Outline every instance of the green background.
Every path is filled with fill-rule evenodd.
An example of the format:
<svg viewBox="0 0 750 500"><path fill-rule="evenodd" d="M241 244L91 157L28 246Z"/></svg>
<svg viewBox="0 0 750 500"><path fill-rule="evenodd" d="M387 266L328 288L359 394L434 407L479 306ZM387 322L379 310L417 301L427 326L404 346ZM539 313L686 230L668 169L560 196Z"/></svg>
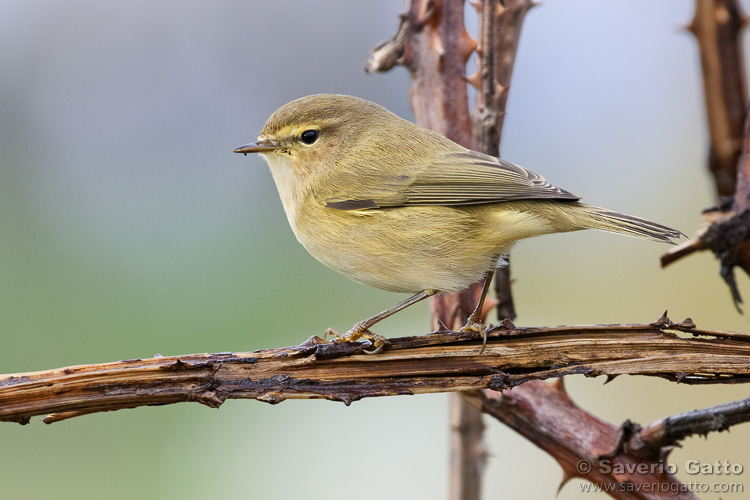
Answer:
<svg viewBox="0 0 750 500"><path fill-rule="evenodd" d="M319 92L348 93L374 101L410 120L405 69L369 77L361 70L372 46L394 34L402 0L362 2L116 2L4 0L0 10L0 374L161 355L248 350L297 344L331 326L343 330L404 297L354 283L315 262L293 238L266 165L258 158L231 154L231 149L254 139L271 111L296 97ZM350 406L324 401L289 401L275 407L255 401L228 401L218 411L190 403L99 414L54 424L0 425L0 499L183 498L445 498L448 479L447 395L366 399ZM689 1L548 1L528 14L518 54L502 146L502 157L538 172L588 202L658 221L691 234L701 223L700 211L714 203L713 188L705 168L707 136L697 49L693 37L680 29L693 15ZM676 322L688 316L703 328L747 331L748 317L736 313L712 255L696 255L662 271L657 264L665 245L591 232L546 237L520 243L512 254L519 325L649 322L667 309ZM747 397L748 387L688 387L646 378L620 377L610 384L577 376L565 381L574 400L597 415L618 425L627 418L644 423L682 411ZM485 476L487 497L553 498L562 474L552 459L498 423L488 421L487 441L491 456ZM731 461L750 469L749 425L688 442L670 457L682 472L687 459ZM377 332L394 337L428 332L427 304L421 304L379 325ZM749 477L690 476L680 472L682 480L741 482ZM559 499L581 498L576 480L564 488ZM750 297L747 276L741 275L739 288Z"/></svg>

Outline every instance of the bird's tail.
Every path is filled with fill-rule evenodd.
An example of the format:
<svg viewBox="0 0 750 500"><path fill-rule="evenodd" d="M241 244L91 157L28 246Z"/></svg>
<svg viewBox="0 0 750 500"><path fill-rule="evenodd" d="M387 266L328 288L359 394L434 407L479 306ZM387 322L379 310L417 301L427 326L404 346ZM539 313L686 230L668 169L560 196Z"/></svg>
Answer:
<svg viewBox="0 0 750 500"><path fill-rule="evenodd" d="M681 232L672 228L640 218L620 213L614 212L598 207L582 204L578 204L584 217L582 225L587 228L596 229L657 241L675 244L674 240L686 235Z"/></svg>

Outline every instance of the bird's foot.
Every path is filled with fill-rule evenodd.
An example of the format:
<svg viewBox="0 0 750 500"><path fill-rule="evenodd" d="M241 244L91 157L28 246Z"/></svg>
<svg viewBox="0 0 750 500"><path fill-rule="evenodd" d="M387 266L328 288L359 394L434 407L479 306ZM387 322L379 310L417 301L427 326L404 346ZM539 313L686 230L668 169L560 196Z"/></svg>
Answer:
<svg viewBox="0 0 750 500"><path fill-rule="evenodd" d="M482 347L479 354L482 354L485 349L487 340L487 331L489 328L489 326L477 321L470 317L468 321L458 332L476 332L481 334L483 339Z"/></svg>
<svg viewBox="0 0 750 500"><path fill-rule="evenodd" d="M354 327L344 334L340 334L339 332L332 328L327 329L324 335L324 339L327 339L329 335L333 335L335 337L332 341L333 343L348 342L352 342L362 338L370 341L375 349L369 351L365 349L363 352L371 355L378 354L384 350L386 341L386 338L381 335L370 332L364 324L361 322L354 325Z"/></svg>

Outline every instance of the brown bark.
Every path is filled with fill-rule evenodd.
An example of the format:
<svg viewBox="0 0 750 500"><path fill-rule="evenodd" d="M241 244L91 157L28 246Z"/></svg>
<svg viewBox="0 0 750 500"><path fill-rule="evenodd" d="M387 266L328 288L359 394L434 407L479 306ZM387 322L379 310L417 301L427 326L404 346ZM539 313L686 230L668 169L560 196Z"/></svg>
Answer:
<svg viewBox="0 0 750 500"><path fill-rule="evenodd" d="M524 19L526 14L535 4L530 0L514 0L502 2L498 0L477 0L474 4L479 16L479 37L477 51L477 71L467 79L477 92L472 114L472 121L475 135L481 151L494 156L499 156L500 144L512 74ZM516 312L511 290L510 260L508 256L506 266L498 269L495 276L495 292L497 299L497 317L501 320L508 318L512 320L516 318Z"/></svg>
<svg viewBox="0 0 750 500"><path fill-rule="evenodd" d="M387 71L396 63L406 67L410 74L409 98L417 123L438 132L470 149L477 149L478 144L472 132L468 103L468 91L466 81L466 63L478 44L465 30L464 17L464 0L409 0L396 34L392 40L375 48L366 66L366 71ZM451 470L449 498L453 500L471 500L480 498L484 454L478 450L484 450L481 413L457 396L453 396L450 405L451 435ZM476 284L462 292L438 295L430 299L431 322L434 329L441 322L456 330L464 325L476 304L482 284Z"/></svg>
<svg viewBox="0 0 750 500"><path fill-rule="evenodd" d="M599 419L578 407L568 396L560 379L554 384L534 380L511 391L498 392L487 390L474 392L467 396L472 403L529 439L557 460L564 472L561 489L570 478L579 477L601 486L614 498L632 500L671 498L688 500L697 498L670 473L666 459L668 452L660 452L655 456L642 453L638 450L619 446L624 431Z"/></svg>
<svg viewBox="0 0 750 500"><path fill-rule="evenodd" d="M489 389L498 390L523 384L509 393L510 399L518 397L540 398L532 394L537 386L523 383L577 373L588 376L634 374L659 377L687 384L750 382L750 335L697 329L688 321L678 324L662 319L648 325L604 325L540 328L496 328L491 332L485 352L480 355L481 338L475 334L441 331L430 335L389 339L389 349L377 356L361 355L370 343L339 344L325 343L316 336L299 346L240 353L201 354L138 359L0 376L0 420L27 423L31 416L49 414L48 423L84 414L142 406L194 401L216 408L229 398L254 399L276 404L290 398L321 398L349 403L367 397ZM526 426L543 425L536 410L523 418Z"/></svg>
<svg viewBox="0 0 750 500"><path fill-rule="evenodd" d="M744 19L736 0L696 0L694 17L687 29L696 36L699 47L710 140L709 145L708 166L713 175L718 196L734 196L736 183L737 162L742 151L744 125L747 106L747 96L744 71L744 61L740 39L741 31L744 25Z"/></svg>

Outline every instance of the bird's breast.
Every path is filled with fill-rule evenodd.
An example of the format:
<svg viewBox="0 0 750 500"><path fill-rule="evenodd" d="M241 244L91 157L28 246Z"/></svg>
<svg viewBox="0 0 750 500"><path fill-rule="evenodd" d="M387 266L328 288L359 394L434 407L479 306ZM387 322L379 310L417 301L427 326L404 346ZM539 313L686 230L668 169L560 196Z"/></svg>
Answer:
<svg viewBox="0 0 750 500"><path fill-rule="evenodd" d="M351 211L330 209L319 203L302 202L296 221L296 236L310 254L322 263L354 280L389 291L413 293L429 289L448 291L459 290L480 279L486 271L493 267L499 255L499 249L476 238L479 230L479 224L470 210L441 207L408 207L378 210Z"/></svg>

